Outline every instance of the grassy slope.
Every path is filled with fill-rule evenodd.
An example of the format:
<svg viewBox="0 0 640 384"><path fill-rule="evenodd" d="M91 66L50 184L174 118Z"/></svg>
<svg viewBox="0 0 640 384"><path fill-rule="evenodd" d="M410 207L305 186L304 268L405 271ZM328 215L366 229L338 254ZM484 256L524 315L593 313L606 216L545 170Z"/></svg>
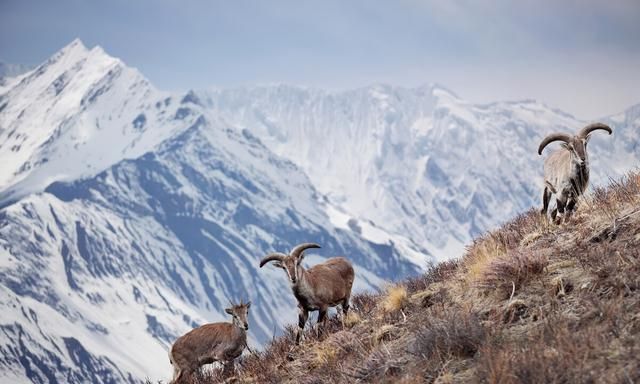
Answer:
<svg viewBox="0 0 640 384"><path fill-rule="evenodd" d="M499 229L476 240L461 259L436 265L424 275L392 286L383 294L361 294L353 298L354 314L343 323L334 317L324 335L319 337L310 329L302 346L293 348L291 327L285 336L275 339L259 355L246 354L238 367L238 376L227 381L258 383L345 383L362 382L417 383L427 382L446 383L486 382L491 383L640 383L640 207L640 173L632 173L621 181L593 192L582 201L571 224L558 226L550 224L533 210L519 216ZM193 379L193 383L209 383L220 380L216 370Z"/></svg>

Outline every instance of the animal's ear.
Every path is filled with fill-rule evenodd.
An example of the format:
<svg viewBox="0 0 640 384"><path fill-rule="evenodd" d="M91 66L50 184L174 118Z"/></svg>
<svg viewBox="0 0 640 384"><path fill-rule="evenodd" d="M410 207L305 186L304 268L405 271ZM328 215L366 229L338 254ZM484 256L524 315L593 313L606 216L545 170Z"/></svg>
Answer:
<svg viewBox="0 0 640 384"><path fill-rule="evenodd" d="M571 150L572 149L572 145L568 143L563 143L561 144L562 148L569 150Z"/></svg>
<svg viewBox="0 0 640 384"><path fill-rule="evenodd" d="M300 254L297 259L297 264L300 264L303 259L305 255L304 253L300 253Z"/></svg>
<svg viewBox="0 0 640 384"><path fill-rule="evenodd" d="M251 301L249 301L248 303L247 301L246 308L249 309L251 305Z"/></svg>
<svg viewBox="0 0 640 384"><path fill-rule="evenodd" d="M233 315L233 310L230 308L226 308L225 311L227 314Z"/></svg>
<svg viewBox="0 0 640 384"><path fill-rule="evenodd" d="M283 266L283 264L279 261L275 261L272 263L275 267L282 268Z"/></svg>

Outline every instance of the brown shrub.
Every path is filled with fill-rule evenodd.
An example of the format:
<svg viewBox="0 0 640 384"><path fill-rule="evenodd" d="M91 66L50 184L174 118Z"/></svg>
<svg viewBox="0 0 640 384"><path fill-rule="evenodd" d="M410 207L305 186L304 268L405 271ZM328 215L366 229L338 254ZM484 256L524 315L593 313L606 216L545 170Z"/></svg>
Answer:
<svg viewBox="0 0 640 384"><path fill-rule="evenodd" d="M502 257L497 258L489 262L482 276L477 282L477 286L483 289L497 292L500 297L507 298L515 291L522 287L524 283L543 272L548 263L548 257L527 250L515 250Z"/></svg>
<svg viewBox="0 0 640 384"><path fill-rule="evenodd" d="M460 263L458 259L453 259L429 265L426 272L421 275L407 279L404 284L409 294L412 294L426 289L432 284L444 281L452 277L457 272Z"/></svg>
<svg viewBox="0 0 640 384"><path fill-rule="evenodd" d="M472 357L488 335L480 321L480 317L474 313L456 309L449 309L439 313L431 313L432 315L425 318L419 329L415 332L415 340L408 348L409 354L425 359L435 359L439 361L444 361L452 356L459 357Z"/></svg>
<svg viewBox="0 0 640 384"><path fill-rule="evenodd" d="M433 290L427 290L419 292L411 296L411 300L422 307L428 308L432 306L437 305L443 307L449 303L450 297L447 289L443 287L436 288L435 286Z"/></svg>
<svg viewBox="0 0 640 384"><path fill-rule="evenodd" d="M362 317L366 318L370 316L377 308L378 302L380 295L378 294L365 292L351 296L351 305L354 311L357 311Z"/></svg>
<svg viewBox="0 0 640 384"><path fill-rule="evenodd" d="M382 377L386 377L387 381L401 373L403 368L407 362L407 358L404 356L392 353L387 349L378 349L369 355L363 362L346 371L348 375L358 380L365 382L379 382Z"/></svg>

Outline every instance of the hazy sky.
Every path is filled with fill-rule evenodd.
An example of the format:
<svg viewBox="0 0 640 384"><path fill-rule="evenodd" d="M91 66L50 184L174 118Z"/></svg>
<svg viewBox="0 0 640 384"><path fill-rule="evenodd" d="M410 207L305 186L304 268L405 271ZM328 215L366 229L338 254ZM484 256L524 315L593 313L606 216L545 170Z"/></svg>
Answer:
<svg viewBox="0 0 640 384"><path fill-rule="evenodd" d="M280 82L336 89L355 87L379 82L410 86L433 82L441 83L466 99L479 102L532 98L587 119L618 112L640 101L640 0L512 1L476 1L468 0L418 1L402 0L242 1L114 0L107 1L63 0L58 1L0 0L0 60L13 63L37 64L78 36L87 46L100 45L109 53L140 69L158 88L170 90Z"/></svg>

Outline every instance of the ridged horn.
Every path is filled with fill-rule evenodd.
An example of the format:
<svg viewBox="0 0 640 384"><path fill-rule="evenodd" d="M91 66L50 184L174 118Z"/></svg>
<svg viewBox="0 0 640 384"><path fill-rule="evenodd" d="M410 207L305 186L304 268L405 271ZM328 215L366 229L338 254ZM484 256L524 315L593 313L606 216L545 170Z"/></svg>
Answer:
<svg viewBox="0 0 640 384"><path fill-rule="evenodd" d="M538 149L538 154L541 155L543 150L549 143L560 140L561 141L565 141L563 142L569 143L572 139L570 135L562 133L555 133L547 136L541 143Z"/></svg>
<svg viewBox="0 0 640 384"><path fill-rule="evenodd" d="M302 255L302 252L307 249L314 248L321 248L320 245L313 243L303 243L299 245L298 245L291 250L290 255L291 256L295 258L297 258Z"/></svg>
<svg viewBox="0 0 640 384"><path fill-rule="evenodd" d="M260 268L261 268L267 263L273 261L282 261L284 257L285 258L288 256L282 253L276 252L277 253L273 253L269 254L262 259L260 263Z"/></svg>
<svg viewBox="0 0 640 384"><path fill-rule="evenodd" d="M577 136L581 138L586 138L592 131L601 129L602 130L607 131L611 136L612 132L612 129L608 126L606 124L600 123L593 123L588 125L583 128L578 132Z"/></svg>

